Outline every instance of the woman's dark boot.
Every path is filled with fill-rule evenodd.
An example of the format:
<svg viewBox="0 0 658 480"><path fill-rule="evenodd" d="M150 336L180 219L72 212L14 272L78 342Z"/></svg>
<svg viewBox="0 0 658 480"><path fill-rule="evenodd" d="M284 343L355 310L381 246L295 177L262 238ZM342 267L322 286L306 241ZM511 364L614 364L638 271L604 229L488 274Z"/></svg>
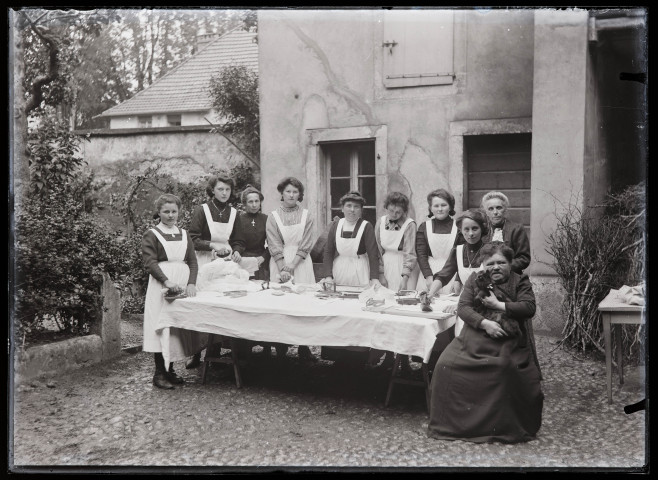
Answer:
<svg viewBox="0 0 658 480"><path fill-rule="evenodd" d="M284 344L275 344L275 348L277 353L277 359L281 360L285 359L287 354L288 346Z"/></svg>
<svg viewBox="0 0 658 480"><path fill-rule="evenodd" d="M317 358L313 355L308 346L299 346L298 349L298 355L301 360L312 362L317 362Z"/></svg>
<svg viewBox="0 0 658 480"><path fill-rule="evenodd" d="M169 381L168 377L167 372L164 365L164 359L161 352L159 352L154 354L155 364L155 373L153 379L153 385L159 388L166 389L175 389L174 385Z"/></svg>
<svg viewBox="0 0 658 480"><path fill-rule="evenodd" d="M185 383L184 379L176 374L173 368L173 362L170 362L169 367L167 374L168 379L170 383L176 385L180 385Z"/></svg>
<svg viewBox="0 0 658 480"><path fill-rule="evenodd" d="M200 362L201 352L197 352L199 353L194 354L191 359L186 365L186 369L190 369L197 368L200 364Z"/></svg>

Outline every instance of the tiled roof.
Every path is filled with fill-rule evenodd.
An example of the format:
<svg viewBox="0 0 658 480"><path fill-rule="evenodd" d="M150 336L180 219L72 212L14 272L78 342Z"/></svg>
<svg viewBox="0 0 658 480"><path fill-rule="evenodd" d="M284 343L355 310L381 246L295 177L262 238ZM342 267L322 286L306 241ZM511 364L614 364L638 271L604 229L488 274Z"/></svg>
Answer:
<svg viewBox="0 0 658 480"><path fill-rule="evenodd" d="M99 117L121 116L158 113L187 112L211 109L212 105L208 90L209 79L223 67L231 64L244 65L258 72L258 46L255 40L256 33L239 30L233 30L209 43L196 54L156 81L151 85L120 104L105 111Z"/></svg>

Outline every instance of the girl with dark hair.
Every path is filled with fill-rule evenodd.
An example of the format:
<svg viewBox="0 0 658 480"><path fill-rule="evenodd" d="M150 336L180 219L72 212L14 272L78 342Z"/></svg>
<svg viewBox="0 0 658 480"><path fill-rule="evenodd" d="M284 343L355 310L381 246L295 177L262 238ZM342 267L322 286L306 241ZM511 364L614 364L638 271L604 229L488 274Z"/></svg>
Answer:
<svg viewBox="0 0 658 480"><path fill-rule="evenodd" d="M244 241L240 223L236 222L237 210L228 204L234 190L234 180L225 175L213 176L208 179L206 191L209 197L209 201L195 208L190 224L190 234L193 239L198 261L200 267L211 261L218 256L225 257L231 255L234 261L239 262L239 255L234 254L235 249L244 249Z"/></svg>
<svg viewBox="0 0 658 480"><path fill-rule="evenodd" d="M232 178L224 174L209 176L206 187L206 192L209 197L209 201L195 208L190 224L190 235L193 240L199 268L218 257L227 257L231 255L232 260L238 263L241 259L239 250L244 250L244 241L240 222L237 222L237 210L227 204L231 198L235 184ZM200 353L196 353L186 366L187 369L196 368L200 363Z"/></svg>
<svg viewBox="0 0 658 480"><path fill-rule="evenodd" d="M474 309L478 291L473 274L467 279L456 311L465 322L462 334L451 342L438 359L431 382L431 403L428 436L443 440L464 440L478 443L491 442L517 443L534 439L541 425L544 394L541 389L539 366L533 349L534 339L529 325L536 311L535 298L531 283L526 275L514 273L511 267L515 252L501 242L494 242L484 246L481 251L482 264L489 273L498 295L491 294L481 300L487 309L502 312L513 321L518 322L521 333L512 337L498 323L485 317Z"/></svg>
<svg viewBox="0 0 658 480"><path fill-rule="evenodd" d="M418 263L421 274L418 279L416 289L420 291L428 291L433 281L433 275L441 270L454 246L464 243L463 237L459 234L459 230L453 218L455 202L454 196L445 189L438 189L429 193L427 198L429 213L429 219L419 225L416 237L416 250ZM442 287L440 293L458 292L461 287L453 278L449 280L447 284Z"/></svg>
<svg viewBox="0 0 658 480"><path fill-rule="evenodd" d="M267 242L269 251L271 255L270 264L270 281L285 283L292 278L296 284L316 284L310 252L313 246L313 240L312 236L313 222L308 210L301 207L300 203L304 196L304 186L299 180L293 177L286 177L278 184L277 189L281 195L281 205L268 216L266 226ZM316 361L308 346L299 346L298 353L302 360ZM287 346L283 344L275 344L277 356L283 358L287 350Z"/></svg>
<svg viewBox="0 0 658 480"><path fill-rule="evenodd" d="M142 257L149 276L144 312L143 351L154 352L155 370L153 385L159 388L173 389L175 384L181 384L185 381L174 372L173 361L181 360L201 350L203 336L191 331L168 327L161 332L156 331L160 312L165 301L162 291L163 286L174 292L184 292L189 296L196 296L197 262L191 237L186 231L176 225L182 202L176 195L167 194L161 196L155 201L156 213L160 220L159 224L145 233L142 240ZM165 368L165 360L162 354L163 335L169 344L170 353L169 366Z"/></svg>
<svg viewBox="0 0 658 480"><path fill-rule="evenodd" d="M457 274L459 282L463 284L470 274L481 269L481 260L480 251L483 245L482 238L488 231L487 218L479 209L471 209L463 212L457 217L456 223L465 240L465 244L458 245L452 249L442 269L433 276L434 280L427 294L431 297L438 293L444 285L448 282ZM458 318L455 327L455 336L459 335L464 322ZM451 314L454 309L448 306L448 310Z"/></svg>
<svg viewBox="0 0 658 480"><path fill-rule="evenodd" d="M309 254L313 244L312 233L313 221L307 209L302 208L300 204L304 196L304 186L299 180L293 177L286 177L278 184L277 189L281 195L281 205L268 216L266 228L268 247L271 255L270 266L270 280L285 283L293 276L295 283L315 284L315 279L312 261Z"/></svg>

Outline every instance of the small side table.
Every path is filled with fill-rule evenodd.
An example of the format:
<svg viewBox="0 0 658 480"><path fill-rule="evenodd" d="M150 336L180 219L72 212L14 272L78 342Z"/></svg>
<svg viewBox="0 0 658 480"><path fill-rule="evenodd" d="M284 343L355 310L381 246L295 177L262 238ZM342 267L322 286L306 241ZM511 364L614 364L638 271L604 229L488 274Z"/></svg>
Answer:
<svg viewBox="0 0 658 480"><path fill-rule="evenodd" d="M632 305L625 303L618 299L618 290L611 289L610 293L599 304L598 309L602 315L605 345L606 377L607 385L608 403L612 404L612 348L611 327L615 325L626 324L641 324L645 322L644 306ZM621 330L618 326L615 330L615 334L617 342L617 359L620 385L623 384L623 354L621 346Z"/></svg>

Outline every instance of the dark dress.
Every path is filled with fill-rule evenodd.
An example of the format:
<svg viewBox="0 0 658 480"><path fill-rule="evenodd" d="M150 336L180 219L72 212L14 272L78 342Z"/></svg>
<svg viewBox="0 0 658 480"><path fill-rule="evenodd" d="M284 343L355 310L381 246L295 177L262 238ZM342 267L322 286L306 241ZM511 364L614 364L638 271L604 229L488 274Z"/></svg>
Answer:
<svg viewBox="0 0 658 480"><path fill-rule="evenodd" d="M236 246L235 250L239 252L242 257L255 257L262 256L264 260L259 269L254 273L252 278L265 281L269 280L269 273L270 253L266 246L266 224L268 216L260 212L254 214L246 212L244 212L239 215L237 220L240 224L239 229L242 233L243 240L244 244Z"/></svg>
<svg viewBox="0 0 658 480"><path fill-rule="evenodd" d="M540 427L544 396L541 389L539 371L531 347L532 339L527 326L535 312L535 297L528 277L511 272L508 281L497 286L512 300L506 303L506 315L518 320L523 334L519 337L493 339L485 336L485 331L479 328L483 317L472 309L475 294L474 273L468 278L459 301L458 314L465 322L462 332L447 347L437 362L431 381L431 404L428 434L434 438L446 440L464 440L478 443L491 442L517 443L534 439Z"/></svg>

